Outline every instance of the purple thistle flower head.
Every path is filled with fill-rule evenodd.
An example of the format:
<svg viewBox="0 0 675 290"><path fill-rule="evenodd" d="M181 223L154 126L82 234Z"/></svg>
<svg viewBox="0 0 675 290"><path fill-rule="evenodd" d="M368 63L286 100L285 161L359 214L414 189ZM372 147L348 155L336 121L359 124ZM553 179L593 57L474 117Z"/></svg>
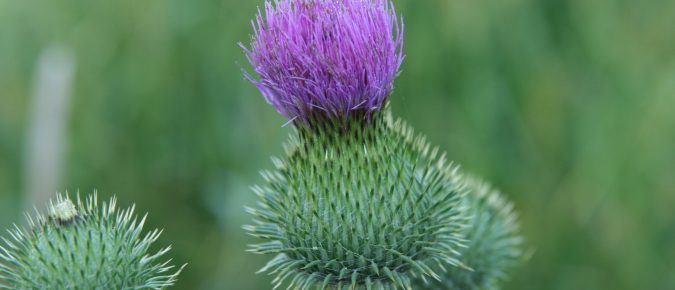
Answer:
<svg viewBox="0 0 675 290"><path fill-rule="evenodd" d="M393 88L393 82L403 60L403 24L398 19L392 5L386 0L278 0L265 2L265 13L259 12L253 26L255 31L249 48L242 46L258 78L246 73L246 77L260 90L266 99L280 113L289 119L307 122L316 117L343 120L357 113L368 115L384 106Z"/></svg>

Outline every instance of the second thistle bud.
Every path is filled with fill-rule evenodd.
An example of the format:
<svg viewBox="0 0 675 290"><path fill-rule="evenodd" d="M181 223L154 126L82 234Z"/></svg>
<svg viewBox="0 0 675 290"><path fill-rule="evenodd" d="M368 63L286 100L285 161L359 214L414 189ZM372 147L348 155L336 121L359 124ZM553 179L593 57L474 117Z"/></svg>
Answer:
<svg viewBox="0 0 675 290"><path fill-rule="evenodd" d="M466 195L463 201L469 217L469 226L463 230L467 240L466 247L461 249L461 261L466 267L452 268L442 272L442 279L438 281L417 281L415 289L424 290L450 290L454 289L469 290L494 290L499 289L499 283L507 277L508 271L522 259L521 247L522 239L518 233L518 224L513 204L508 201L496 190L484 183L472 178L463 178L466 182Z"/></svg>

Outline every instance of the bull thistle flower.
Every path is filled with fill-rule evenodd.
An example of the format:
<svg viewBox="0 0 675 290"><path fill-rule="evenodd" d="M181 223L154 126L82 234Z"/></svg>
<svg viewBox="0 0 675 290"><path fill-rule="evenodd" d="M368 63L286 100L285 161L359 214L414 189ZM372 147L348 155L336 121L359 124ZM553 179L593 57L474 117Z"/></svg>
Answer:
<svg viewBox="0 0 675 290"><path fill-rule="evenodd" d="M398 18L392 4L386 0L268 0L253 22L254 33L249 46L241 45L253 68L254 74L244 73L246 78L256 86L271 105L295 126L288 142L284 159L274 159L275 170L262 172L267 185L253 187L261 200L256 207L247 209L254 217L254 224L243 227L248 233L266 241L251 247L253 253L276 255L261 271L275 275L275 288L286 284L289 289L412 289L413 285L433 285L431 280L444 281L452 271L472 271L473 260L461 258L461 253L467 253L467 230L477 219L472 219L471 186L456 167L403 122L392 117L388 105L393 85L403 60L403 20Z"/></svg>
<svg viewBox="0 0 675 290"><path fill-rule="evenodd" d="M34 216L26 215L29 225L28 229L17 226L8 231L11 239L2 238L4 245L0 246L0 289L163 289L172 285L183 268L173 271L169 261L161 261L170 248L165 248L153 253L148 251L162 231L154 230L142 235L145 216L140 221L134 214L134 207L120 211L117 207L115 198L98 208L96 194L83 201L78 197L75 203L67 196L58 195L55 202L50 202L47 216L38 213Z"/></svg>
<svg viewBox="0 0 675 290"><path fill-rule="evenodd" d="M274 3L265 2L265 17L260 12L254 24L255 33L249 49L242 45L259 79L245 73L246 77L260 90L268 102L274 106L278 112L291 120L307 121L313 117L347 120L354 112L371 113L382 109L392 90L392 85L403 59L403 25L397 19L394 9L383 0L279 0Z"/></svg>

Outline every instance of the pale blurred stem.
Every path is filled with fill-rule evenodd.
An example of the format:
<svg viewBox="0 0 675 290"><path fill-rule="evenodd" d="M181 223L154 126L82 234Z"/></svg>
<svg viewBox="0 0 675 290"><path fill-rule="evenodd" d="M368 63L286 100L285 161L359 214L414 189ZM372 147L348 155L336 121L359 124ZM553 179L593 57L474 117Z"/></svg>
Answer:
<svg viewBox="0 0 675 290"><path fill-rule="evenodd" d="M60 189L65 166L63 156L67 150L68 122L69 118L72 89L75 70L75 60L71 48L52 44L42 51L35 67L33 89L29 119L29 128L26 138L27 149L24 162L24 209L30 210L34 205L45 204L51 195Z"/></svg>

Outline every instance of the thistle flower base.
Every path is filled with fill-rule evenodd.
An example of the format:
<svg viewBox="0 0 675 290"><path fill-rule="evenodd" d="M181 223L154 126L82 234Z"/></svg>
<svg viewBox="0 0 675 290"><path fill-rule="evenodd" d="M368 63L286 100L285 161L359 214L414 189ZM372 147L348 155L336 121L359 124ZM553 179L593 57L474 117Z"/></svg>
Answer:
<svg viewBox="0 0 675 290"><path fill-rule="evenodd" d="M448 164L421 138L416 136L400 121L395 122L386 114L376 114L371 120L357 119L346 124L325 122L315 127L298 126L287 147L288 155L285 160L275 160L276 171L262 173L268 185L254 188L261 199L259 207L248 210L257 218L254 225L245 227L250 234L268 240L251 248L256 253L278 255L262 270L275 274L277 287L287 280L292 289L411 289L412 277L436 278L437 274L431 269L434 264L458 265L456 254L463 240L460 233L465 221L461 205L462 189L456 168Z"/></svg>

